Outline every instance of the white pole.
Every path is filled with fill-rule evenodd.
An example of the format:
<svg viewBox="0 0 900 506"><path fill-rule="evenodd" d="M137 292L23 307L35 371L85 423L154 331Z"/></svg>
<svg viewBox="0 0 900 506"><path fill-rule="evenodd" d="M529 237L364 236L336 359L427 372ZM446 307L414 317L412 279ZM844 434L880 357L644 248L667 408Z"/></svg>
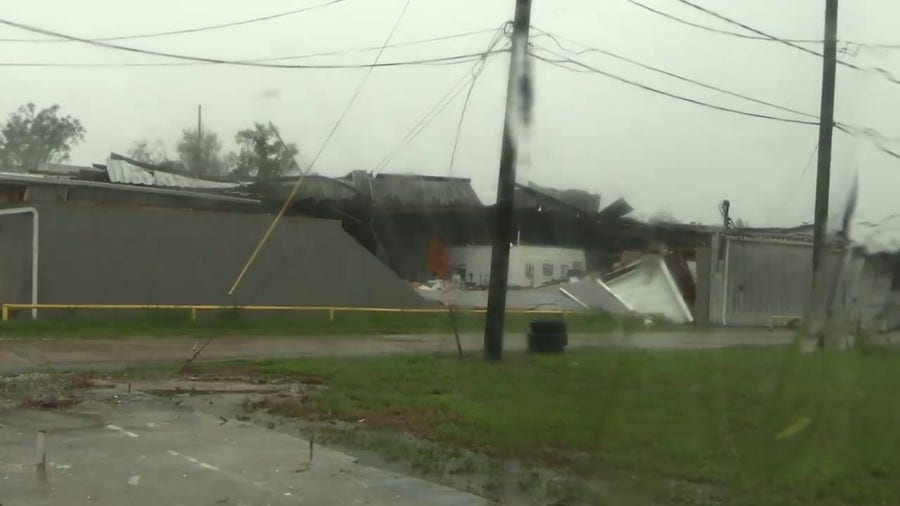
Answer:
<svg viewBox="0 0 900 506"><path fill-rule="evenodd" d="M725 253L724 260L724 269L722 291L722 302L721 317L723 326L727 326L727 312L728 290L728 274L729 270L730 248L729 246L730 242L727 235L723 234L722 239L724 242Z"/></svg>

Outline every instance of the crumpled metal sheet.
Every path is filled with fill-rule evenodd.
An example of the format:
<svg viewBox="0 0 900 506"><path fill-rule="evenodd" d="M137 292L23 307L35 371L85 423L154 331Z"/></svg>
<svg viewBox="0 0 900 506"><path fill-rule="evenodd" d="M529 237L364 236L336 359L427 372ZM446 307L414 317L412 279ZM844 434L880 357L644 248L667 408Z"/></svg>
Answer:
<svg viewBox="0 0 900 506"><path fill-rule="evenodd" d="M239 183L232 183L204 180L161 171L152 170L137 166L120 159L110 158L107 161L107 172L110 182L116 183L175 188L216 189L230 189L239 187Z"/></svg>

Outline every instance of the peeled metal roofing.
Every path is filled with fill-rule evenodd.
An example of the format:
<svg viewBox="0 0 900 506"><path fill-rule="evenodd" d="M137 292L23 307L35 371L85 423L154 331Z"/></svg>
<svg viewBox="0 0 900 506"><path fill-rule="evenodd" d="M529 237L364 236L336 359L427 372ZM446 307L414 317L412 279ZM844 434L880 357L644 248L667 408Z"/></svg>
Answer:
<svg viewBox="0 0 900 506"><path fill-rule="evenodd" d="M128 192L138 194L153 194L177 197L185 197L197 199L248 204L260 204L259 200L255 199L208 192L199 192L187 190L116 184L112 183L61 178L37 174L32 174L0 172L0 186L9 185L27 186L32 185L41 185L63 187L75 187L94 188L119 192Z"/></svg>
<svg viewBox="0 0 900 506"><path fill-rule="evenodd" d="M114 183L131 184L160 187L177 188L212 189L231 189L239 187L238 183L212 181L195 178L158 170L149 169L132 164L125 160L111 157L107 161L107 172L110 182Z"/></svg>
<svg viewBox="0 0 900 506"><path fill-rule="evenodd" d="M374 204L380 207L411 208L479 208L483 206L472 187L469 179L446 177L382 173L375 176L365 175L365 179L360 182L361 177L357 177L355 183L365 185L362 190L369 190Z"/></svg>

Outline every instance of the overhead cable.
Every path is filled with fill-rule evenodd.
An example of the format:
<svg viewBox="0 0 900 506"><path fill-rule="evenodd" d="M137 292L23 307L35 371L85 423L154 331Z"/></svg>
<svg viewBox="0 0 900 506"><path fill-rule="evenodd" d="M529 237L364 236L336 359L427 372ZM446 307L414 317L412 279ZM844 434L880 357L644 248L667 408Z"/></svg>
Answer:
<svg viewBox="0 0 900 506"><path fill-rule="evenodd" d="M539 33L531 38L546 37L553 41L558 47L564 51L580 55L589 52L594 52L605 55L660 74L725 94L763 105L802 116L814 118L818 121L818 116L763 100L759 99L699 81L656 67L629 58L606 50L588 46L570 39L565 39L569 42L582 46L584 49L580 51L573 51L565 47L560 41L564 37L550 33L539 28L533 27Z"/></svg>
<svg viewBox="0 0 900 506"><path fill-rule="evenodd" d="M506 34L509 26L509 21L496 30L487 50L482 54L486 57L481 59L453 85L410 130L385 156L376 166L373 173L377 174L386 168L400 150L411 143L443 110L447 108L464 89L468 79L469 89L468 97L471 93L471 89L484 67L487 55L493 53L496 46L502 40L502 36Z"/></svg>
<svg viewBox="0 0 900 506"><path fill-rule="evenodd" d="M539 34L531 38L544 36L549 38L563 51L571 54L580 55L590 52L594 52L615 58L652 71L671 77L708 89L787 112L818 120L818 115L787 107L767 101L712 85L652 66L640 62L605 50L590 46L581 42L542 30L536 27L532 27ZM835 126L843 128L843 132L859 137L868 137L882 146L886 143L897 143L900 139L891 138L875 129L835 121ZM566 47L559 42L561 40L580 46L585 49L576 51ZM536 47L539 49L550 52L544 48Z"/></svg>
<svg viewBox="0 0 900 506"><path fill-rule="evenodd" d="M548 58L532 52L530 54L540 60L555 66L571 71L581 73L596 73L639 88L679 100L724 112L728 112L744 116L790 123L819 126L819 116L792 109L787 108L711 86L705 87L781 109L808 117L813 121L791 119L763 114L726 107L664 91L611 73L543 48L537 48L541 50L556 56L561 59ZM853 137L869 139L879 151L894 158L900 159L900 153L885 146L885 141L889 140L885 135L874 129L865 127L859 127L839 122L835 122L833 127ZM703 85L703 83L697 82L694 84ZM574 64L577 68L569 66Z"/></svg>
<svg viewBox="0 0 900 506"><path fill-rule="evenodd" d="M448 168L448 176L452 177L455 161L460 139L462 129L469 103L479 76L483 70L487 55L493 48L500 41L504 35L511 36L512 23L506 23L491 42L486 51L483 60L472 70L472 79L465 97L458 121L452 150Z"/></svg>
<svg viewBox="0 0 900 506"><path fill-rule="evenodd" d="M315 64L293 65L280 65L260 63L269 59L253 60L227 60L207 61L202 64L221 65L229 65L245 67L306 70L351 69L361 69L386 67L455 65L477 61L481 59L482 53L469 53L465 54L428 58L422 58L374 63L346 64ZM171 63L127 63L75 63L71 64L63 63L17 62L0 62L0 67L47 68L104 68L127 67L176 67L197 64ZM298 56L294 57L279 57L276 59L287 59L302 58L306 56ZM497 50L490 54L506 52L505 50Z"/></svg>
<svg viewBox="0 0 900 506"><path fill-rule="evenodd" d="M0 62L0 66L13 67L90 67L94 68L113 67L172 67L206 65L212 65L216 63L190 61L179 61L175 62ZM340 56L379 50L381 46L364 46L366 47L351 48L343 50L333 50L295 55L237 60L242 63L258 63L304 59L325 56ZM497 29L486 29L441 36L389 44L388 49L412 46L494 32ZM448 64L456 64L454 60L448 60ZM474 57L480 55L472 54L474 60ZM440 64L440 62L430 64Z"/></svg>
<svg viewBox="0 0 900 506"><path fill-rule="evenodd" d="M412 0L406 0L391 29L384 41L380 50L363 78L359 83L336 121L305 171L302 171L280 210L271 223L242 269L228 293L230 295L234 293L249 268L277 225L280 219L286 212L291 205L306 176L311 173L326 148L365 87L375 67L394 35L410 5ZM294 163L300 167L295 158Z"/></svg>
<svg viewBox="0 0 900 506"><path fill-rule="evenodd" d="M385 48L381 48L379 56L373 64L341 64L319 65L313 64L307 65L277 64L239 60L229 60L214 58L193 56L142 49L82 38L16 22L0 18L0 23L33 32L60 37L104 48L134 53L196 62L254 67L296 69L328 69L367 68L445 63L449 64L470 62L481 58L482 53L475 53L436 58L388 62L381 63L378 61ZM0 63L4 67L23 66L37 67L46 66L60 66L56 64L40 64Z"/></svg>
<svg viewBox="0 0 900 506"><path fill-rule="evenodd" d="M177 30L117 36L90 38L94 41L115 41L140 39L194 33L227 28L261 22L319 9L341 3L347 0L331 0L323 3L264 16L224 23ZM0 38L0 42L37 43L67 43L73 41L66 38L42 39Z"/></svg>
<svg viewBox="0 0 900 506"><path fill-rule="evenodd" d="M635 87L674 99L717 110L736 114L744 116L795 124L818 125L818 121L812 121L787 118L752 112L722 106L672 93L611 73L559 54L545 49L544 51L556 55L559 59L552 59L530 51L531 56L547 63L567 70L585 73L595 73ZM573 65L578 68L574 69L568 65Z"/></svg>
<svg viewBox="0 0 900 506"><path fill-rule="evenodd" d="M468 70L464 75L449 88L417 122L389 152L378 162L373 170L373 174L377 174L383 171L400 151L403 147L408 145L444 110L466 89L466 85L471 79L471 74Z"/></svg>
<svg viewBox="0 0 900 506"><path fill-rule="evenodd" d="M636 0L626 0L627 2L646 10L669 19L678 23L715 33L751 40L773 41L772 39L765 36L753 35L715 28L704 24L696 23L674 15L651 7ZM900 44L890 43L867 43L849 40L840 40L838 41L845 44L877 49L900 49ZM821 39L807 39L785 38L786 41L801 44L821 44L825 41Z"/></svg>
<svg viewBox="0 0 900 506"><path fill-rule="evenodd" d="M688 0L674 0L712 16L767 38L771 40L788 46L803 52L821 58L825 57L822 53L802 46L788 40L780 38L713 11L702 6L693 3ZM864 72L872 71L877 73L890 82L900 85L900 79L896 78L891 72L881 67L874 67L864 68L842 60L837 60L837 64L857 71Z"/></svg>

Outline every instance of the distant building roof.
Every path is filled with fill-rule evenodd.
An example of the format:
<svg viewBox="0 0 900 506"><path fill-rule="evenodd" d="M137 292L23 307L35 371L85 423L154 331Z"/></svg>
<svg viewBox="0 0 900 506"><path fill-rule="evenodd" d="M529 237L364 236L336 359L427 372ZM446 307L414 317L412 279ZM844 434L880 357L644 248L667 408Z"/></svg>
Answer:
<svg viewBox="0 0 900 506"><path fill-rule="evenodd" d="M217 181L206 179L202 179L181 174L154 165L141 162L117 154L113 152L107 162L106 171L110 182L117 183L173 188L204 189L232 189L240 187L241 183Z"/></svg>
<svg viewBox="0 0 900 506"><path fill-rule="evenodd" d="M38 169L31 173L42 174L61 177L84 178L91 178L104 175L106 171L90 166L82 166L69 164L55 163L47 163L40 165Z"/></svg>
<svg viewBox="0 0 900 506"><path fill-rule="evenodd" d="M325 202L332 202L363 201L366 197L352 184L348 181L315 174L305 175L297 190L294 199L295 203L304 201ZM251 191L256 190L270 200L275 199L283 202L290 194L298 182L298 177L284 177L268 181L256 183L248 186Z"/></svg>
<svg viewBox="0 0 900 506"><path fill-rule="evenodd" d="M64 178L36 174L0 173L0 188L29 188L26 200L36 200L91 201L105 203L167 207L164 203L174 201L238 204L243 208L258 208L260 200L222 194L165 188L158 188Z"/></svg>
<svg viewBox="0 0 900 506"><path fill-rule="evenodd" d="M341 178L331 178L319 175L311 175L305 176L294 198L295 203L310 201L322 204L355 202L360 205L371 205L377 209L398 211L409 210L472 209L484 207L471 185L470 179L432 176L392 174L373 174L361 171L355 171ZM271 182L261 183L255 186L269 199L286 199L296 184L298 177L285 177Z"/></svg>
<svg viewBox="0 0 900 506"><path fill-rule="evenodd" d="M359 191L368 194L374 206L384 209L440 209L479 208L484 206L471 186L471 180L466 178L392 174L379 174L374 176L365 173L355 172L348 176Z"/></svg>
<svg viewBox="0 0 900 506"><path fill-rule="evenodd" d="M556 204L565 206L583 213L592 214L597 213L600 209L601 196L582 190L571 189L563 190L540 186L530 182L526 184L516 184L516 190L515 203L516 207L537 207L543 205L552 205Z"/></svg>

